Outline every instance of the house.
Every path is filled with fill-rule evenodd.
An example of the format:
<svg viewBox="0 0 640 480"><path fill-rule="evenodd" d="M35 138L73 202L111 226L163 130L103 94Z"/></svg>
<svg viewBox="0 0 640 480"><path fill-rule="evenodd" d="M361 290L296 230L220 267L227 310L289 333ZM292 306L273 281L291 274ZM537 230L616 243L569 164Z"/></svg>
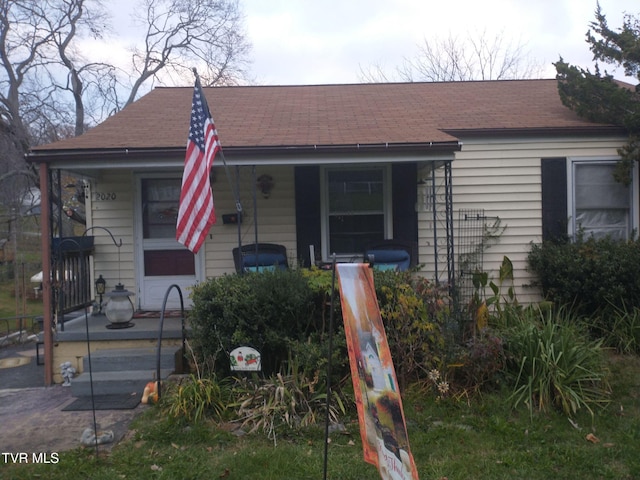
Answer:
<svg viewBox="0 0 640 480"><path fill-rule="evenodd" d="M196 282L235 271L232 250L238 246L263 241L285 246L290 265L328 262L334 252L339 261L359 260L367 243L388 238L415 244L422 275L468 290L470 273L477 268L495 273L505 254L513 261L517 294L520 300L536 300L538 293L525 286L531 281L525 265L530 244L551 236L572 235L580 229L599 235L629 236L638 225L638 173L629 189L614 183L610 174L626 135L617 127L587 122L561 104L555 79L435 83L401 83L345 85L217 87L204 89L224 150L226 164L217 157L211 176L218 220L197 256L182 248L173 237L190 115L193 88L158 88L81 136L31 149L28 160L39 167L43 185L66 170L85 181L87 226L107 228L123 245L115 249L109 236L95 229L91 268L94 278L101 274L110 287L121 281L133 292L136 309L157 310L168 285L176 284L185 289ZM238 216L237 199L243 211Z"/></svg>

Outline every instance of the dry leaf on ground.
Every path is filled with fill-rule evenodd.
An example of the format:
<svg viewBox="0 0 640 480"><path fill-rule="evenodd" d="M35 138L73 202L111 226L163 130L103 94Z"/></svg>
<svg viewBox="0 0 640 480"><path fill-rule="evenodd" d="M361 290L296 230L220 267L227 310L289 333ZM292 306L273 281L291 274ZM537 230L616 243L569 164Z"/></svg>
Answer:
<svg viewBox="0 0 640 480"><path fill-rule="evenodd" d="M590 442L595 444L600 442L600 441L594 434L590 433L586 435L585 439Z"/></svg>

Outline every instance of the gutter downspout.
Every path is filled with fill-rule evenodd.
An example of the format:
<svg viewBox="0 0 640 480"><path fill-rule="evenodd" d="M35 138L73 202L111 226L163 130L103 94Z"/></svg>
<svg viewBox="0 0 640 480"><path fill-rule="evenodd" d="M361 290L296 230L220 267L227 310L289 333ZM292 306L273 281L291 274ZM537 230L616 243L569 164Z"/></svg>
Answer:
<svg viewBox="0 0 640 480"><path fill-rule="evenodd" d="M43 330L44 352L44 383L47 387L53 385L53 339L52 328L53 324L52 313L51 260L51 233L50 229L51 209L50 199L48 167L47 163L43 162L39 164L39 175L41 199L41 251L42 257L43 287L42 291L43 299Z"/></svg>

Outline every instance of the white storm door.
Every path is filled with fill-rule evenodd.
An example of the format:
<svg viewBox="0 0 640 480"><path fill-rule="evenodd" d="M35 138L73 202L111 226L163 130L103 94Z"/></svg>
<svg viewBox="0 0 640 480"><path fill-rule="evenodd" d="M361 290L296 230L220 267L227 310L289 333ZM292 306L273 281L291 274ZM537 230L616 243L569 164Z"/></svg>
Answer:
<svg viewBox="0 0 640 480"><path fill-rule="evenodd" d="M175 240L176 224L181 184L181 178L177 176L138 177L139 200L138 205L136 242L137 276L140 280L139 308L146 310L160 310L167 291L171 285L176 284L182 291L185 307L190 307L189 288L202 279L202 250L196 256ZM178 292L173 288L167 299L167 308L174 309L181 307Z"/></svg>

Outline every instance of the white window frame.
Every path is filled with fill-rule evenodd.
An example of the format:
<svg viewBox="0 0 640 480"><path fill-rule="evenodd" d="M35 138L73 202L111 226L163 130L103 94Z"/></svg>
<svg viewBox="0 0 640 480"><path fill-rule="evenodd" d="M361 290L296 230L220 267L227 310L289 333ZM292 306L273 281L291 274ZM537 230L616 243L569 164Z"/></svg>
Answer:
<svg viewBox="0 0 640 480"><path fill-rule="evenodd" d="M382 170L383 178L383 204L384 226L384 239L393 238L392 195L392 170L390 164L370 164L368 165L328 166L321 166L321 173L320 183L321 191L321 234L322 240L321 249L323 261L327 262L332 260L332 256L334 252L329 252L329 222L328 193L328 176L330 171L344 170L348 171L361 170ZM363 252L350 252L343 254L336 254L336 260L340 262L360 260L361 262Z"/></svg>
<svg viewBox="0 0 640 480"><path fill-rule="evenodd" d="M615 156L604 156L600 157L572 157L568 158L567 167L567 188L568 229L568 237L576 240L579 227L576 223L575 198L575 181L576 167L580 165L590 164L603 165L615 165L620 159ZM637 231L640 223L638 207L639 197L639 192L638 169L634 166L632 170L632 181L629 187L630 189L630 229L628 239L633 237Z"/></svg>

